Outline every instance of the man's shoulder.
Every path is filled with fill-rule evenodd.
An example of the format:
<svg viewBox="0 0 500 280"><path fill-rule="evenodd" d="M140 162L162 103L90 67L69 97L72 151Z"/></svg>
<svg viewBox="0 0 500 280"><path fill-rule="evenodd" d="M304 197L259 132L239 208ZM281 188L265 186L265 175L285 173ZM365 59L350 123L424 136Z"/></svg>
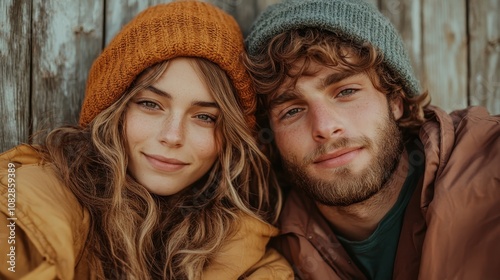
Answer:
<svg viewBox="0 0 500 280"><path fill-rule="evenodd" d="M471 106L464 109L453 111L449 114L437 107L433 106L430 106L424 111L427 119L422 128L431 127L436 124L442 132L450 132L446 130L452 130L455 134L459 135L460 132L467 131L478 131L478 133L491 134L498 134L500 131L500 115L491 115L485 107L479 106Z"/></svg>
<svg viewBox="0 0 500 280"><path fill-rule="evenodd" d="M451 161L456 165L470 164L470 160L491 160L492 157L498 160L500 149L500 116L490 115L486 109L482 107L471 107L461 110L454 111L449 114L436 107L431 107L426 110L426 115L428 119L423 125L420 132L420 138L425 148L427 167L433 164L439 167L438 174ZM491 155L488 158L480 159L487 154Z"/></svg>
<svg viewBox="0 0 500 280"><path fill-rule="evenodd" d="M438 112L435 121L430 121L430 127L439 129L434 131L433 143L423 141L426 152L426 167L422 197L422 204L427 210L425 216L427 229L422 252L420 276L424 278L469 278L473 276L477 278L490 279L492 275L498 275L498 263L493 260L500 247L497 241L500 230L500 216L496 214L500 211L500 174L497 169L500 158L500 118L489 114L484 108L473 107L447 114Z"/></svg>
<svg viewBox="0 0 500 280"><path fill-rule="evenodd" d="M456 133L458 134L462 131L473 132L487 135L494 134L498 135L500 132L500 115L492 115L488 112L486 108L478 106L474 106L461 110L457 110L450 113L451 118L452 118Z"/></svg>
<svg viewBox="0 0 500 280"><path fill-rule="evenodd" d="M468 165L474 162L480 161L486 164L494 164L500 160L500 133L500 115L490 115L485 107L471 107L461 110L454 111L449 114L453 124L453 140L450 155L449 162L453 158L458 159L462 159L464 164ZM446 137L446 131L442 133L441 137ZM448 148L443 146L444 149Z"/></svg>
<svg viewBox="0 0 500 280"><path fill-rule="evenodd" d="M429 121L427 128L427 134L420 134L428 137L420 137L425 148L426 166L424 181L424 192L427 196L426 205L432 199L441 198L445 201L450 201L454 204L465 205L465 203L478 204L482 197L486 197L483 202L489 201L493 204L496 204L500 195L500 175L498 171L498 163L500 159L500 117L491 115L483 107L470 107L463 110L455 111L449 114L436 110L436 116L435 121ZM430 193L433 198L427 197ZM464 204L457 203L462 200Z"/></svg>
<svg viewBox="0 0 500 280"><path fill-rule="evenodd" d="M309 220L314 218L314 215L312 215L315 211L314 202L310 199L304 194L292 188L286 196L283 208L281 212L278 224L280 229L280 233L283 234L291 232L298 233L304 233L308 224L309 224Z"/></svg>

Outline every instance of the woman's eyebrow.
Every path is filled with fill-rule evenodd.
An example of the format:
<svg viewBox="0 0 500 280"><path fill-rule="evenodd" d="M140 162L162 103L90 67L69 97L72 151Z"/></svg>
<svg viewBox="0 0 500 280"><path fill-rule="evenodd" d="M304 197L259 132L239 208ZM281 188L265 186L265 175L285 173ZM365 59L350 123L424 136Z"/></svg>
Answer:
<svg viewBox="0 0 500 280"><path fill-rule="evenodd" d="M172 96L168 93L155 87L151 85L146 88L146 89L154 93L167 98L170 99L172 99Z"/></svg>
<svg viewBox="0 0 500 280"><path fill-rule="evenodd" d="M208 101L193 101L192 103L191 101L191 106L204 107L208 107L215 108L219 109L220 108L216 102ZM154 93L169 99L172 99L172 95L151 85L146 88L146 89Z"/></svg>

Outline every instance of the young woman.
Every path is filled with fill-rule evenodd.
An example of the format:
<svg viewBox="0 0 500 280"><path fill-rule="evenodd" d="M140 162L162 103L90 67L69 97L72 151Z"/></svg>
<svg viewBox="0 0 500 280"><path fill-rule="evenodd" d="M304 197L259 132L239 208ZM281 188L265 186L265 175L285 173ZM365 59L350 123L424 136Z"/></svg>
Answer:
<svg viewBox="0 0 500 280"><path fill-rule="evenodd" d="M7 226L1 226L0 275L2 279L25 277L40 279L234 279L241 277L279 279L292 278L291 270L285 260L273 250L266 250L266 242L278 232L269 224L275 222L281 203L280 194L267 162L255 143L254 96L250 80L238 58L243 50L242 36L235 20L220 10L206 3L188 1L155 6L141 13L120 32L97 59L90 70L86 93L78 127L61 127L50 132L43 143L37 146L22 145L0 155L0 218Z"/></svg>

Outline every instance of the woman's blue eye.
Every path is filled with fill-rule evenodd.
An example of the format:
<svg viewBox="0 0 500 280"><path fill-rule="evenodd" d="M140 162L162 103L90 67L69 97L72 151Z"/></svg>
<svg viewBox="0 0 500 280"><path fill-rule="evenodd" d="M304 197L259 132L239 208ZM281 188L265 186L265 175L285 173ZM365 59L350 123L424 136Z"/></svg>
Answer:
<svg viewBox="0 0 500 280"><path fill-rule="evenodd" d="M140 105L141 106L142 106L147 109L151 110L155 110L160 108L159 105L154 102L150 101L140 101L136 103Z"/></svg>

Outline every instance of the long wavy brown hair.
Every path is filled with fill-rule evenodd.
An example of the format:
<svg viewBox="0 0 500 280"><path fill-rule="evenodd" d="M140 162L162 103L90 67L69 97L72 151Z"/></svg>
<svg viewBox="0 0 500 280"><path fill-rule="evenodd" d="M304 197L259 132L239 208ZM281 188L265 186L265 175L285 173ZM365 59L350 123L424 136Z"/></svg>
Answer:
<svg viewBox="0 0 500 280"><path fill-rule="evenodd" d="M154 83L167 69L168 61L153 66L143 72L117 102L102 112L85 128L67 126L56 129L49 133L40 149L66 184L91 215L91 226L86 245L92 266L103 273L106 279L200 279L203 270L227 239L234 234L238 226L238 218L243 214L272 223L276 221L281 205L281 196L269 163L259 149L239 107L235 90L225 72L212 62L201 58L190 58L191 62L220 107L221 113L216 124L216 143L222 148L215 164L205 176L188 188L175 195L164 197L151 194L127 173L126 139L124 135L124 117L129 100L137 93Z"/></svg>
<svg viewBox="0 0 500 280"><path fill-rule="evenodd" d="M387 95L387 99L402 98L404 109L402 118L398 122L405 135L415 134L424 121L424 114L423 110L430 102L430 98L427 92L411 98L406 95L399 77L385 65L383 61L384 57L370 44L360 44L352 40L347 39L333 32L311 28L292 30L280 34L271 39L269 43L255 55L244 54L244 63L253 78L257 93L259 103L257 116L261 126L268 126L267 112L268 108L268 102L282 85L293 87L300 76L304 74L312 74L307 72L311 63L316 63L331 67L335 67L355 73L366 73L377 90Z"/></svg>

